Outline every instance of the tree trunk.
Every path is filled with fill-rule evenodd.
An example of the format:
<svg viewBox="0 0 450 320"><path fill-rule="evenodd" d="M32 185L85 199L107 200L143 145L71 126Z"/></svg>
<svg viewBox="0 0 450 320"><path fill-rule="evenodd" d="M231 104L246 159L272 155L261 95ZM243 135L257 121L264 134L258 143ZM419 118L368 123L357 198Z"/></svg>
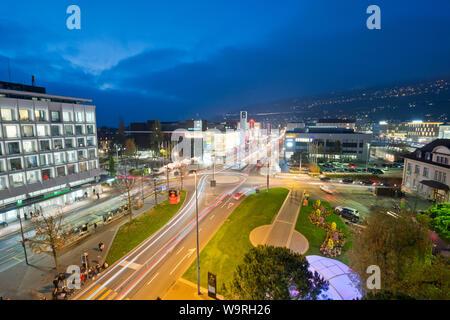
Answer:
<svg viewBox="0 0 450 320"><path fill-rule="evenodd" d="M58 272L59 268L57 255L56 251L52 245L52 251L55 264L56 271Z"/></svg>

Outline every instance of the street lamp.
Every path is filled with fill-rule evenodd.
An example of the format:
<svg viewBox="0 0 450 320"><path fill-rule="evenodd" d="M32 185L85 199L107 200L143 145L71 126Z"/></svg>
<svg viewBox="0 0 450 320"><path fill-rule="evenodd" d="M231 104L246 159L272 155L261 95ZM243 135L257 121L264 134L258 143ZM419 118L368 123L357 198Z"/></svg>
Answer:
<svg viewBox="0 0 450 320"><path fill-rule="evenodd" d="M200 275L199 256L199 237L198 218L198 202L197 183L197 172L195 169L194 173L195 177L195 189L196 217L196 229L197 237L196 235L197 251L197 283L198 295L201 295L200 286Z"/></svg>
<svg viewBox="0 0 450 320"><path fill-rule="evenodd" d="M157 196L156 183L156 179L155 177L153 178L154 184L154 188L155 202L155 207L157 204Z"/></svg>
<svg viewBox="0 0 450 320"><path fill-rule="evenodd" d="M18 209L17 217L19 220L21 233L22 241L22 245L24 250L25 260L27 265L29 265L27 255L26 246L25 241L26 241L24 236L22 223L19 211L21 209Z"/></svg>

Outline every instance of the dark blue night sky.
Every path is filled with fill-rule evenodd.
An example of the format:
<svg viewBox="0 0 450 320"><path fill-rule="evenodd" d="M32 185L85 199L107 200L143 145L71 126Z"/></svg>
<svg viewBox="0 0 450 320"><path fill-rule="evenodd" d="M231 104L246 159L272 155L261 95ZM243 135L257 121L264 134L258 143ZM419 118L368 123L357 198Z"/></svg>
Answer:
<svg viewBox="0 0 450 320"><path fill-rule="evenodd" d="M450 75L450 0L418 1L313 0L279 1L170 1L105 1L101 0L41 1L15 0L2 3L0 14L0 80L8 81L7 56L11 59L12 82L30 83L32 73L37 79L37 85L46 86L48 93L91 98L97 106L97 124L116 126L120 115L128 122L157 118L164 121L181 120L197 116L207 118L243 107L248 104L330 91L351 89L412 79L436 78ZM367 30L365 9L373 3L381 7L381 30ZM67 30L66 25L66 8L71 4L77 4L81 9L81 30Z"/></svg>

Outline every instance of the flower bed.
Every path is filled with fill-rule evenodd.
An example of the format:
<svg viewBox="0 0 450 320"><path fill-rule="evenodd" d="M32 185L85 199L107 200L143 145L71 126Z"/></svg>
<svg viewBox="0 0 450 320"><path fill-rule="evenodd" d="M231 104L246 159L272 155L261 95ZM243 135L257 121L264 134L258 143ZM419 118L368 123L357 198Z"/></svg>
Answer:
<svg viewBox="0 0 450 320"><path fill-rule="evenodd" d="M331 212L321 204L320 200L317 200L313 205L314 211L312 211L308 217L311 223L325 230L326 234L324 241L320 247L320 251L324 256L331 257L336 257L341 255L344 246L346 241L345 235L343 231L337 227L335 222L326 222L325 219Z"/></svg>

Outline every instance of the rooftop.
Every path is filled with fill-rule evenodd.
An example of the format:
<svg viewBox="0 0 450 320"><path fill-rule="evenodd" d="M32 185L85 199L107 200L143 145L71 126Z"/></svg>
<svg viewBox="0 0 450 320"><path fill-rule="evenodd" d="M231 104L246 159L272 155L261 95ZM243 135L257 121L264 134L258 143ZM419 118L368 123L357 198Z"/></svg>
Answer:
<svg viewBox="0 0 450 320"><path fill-rule="evenodd" d="M8 82L0 81L0 96L11 98L20 99L26 99L31 100L34 98L47 99L54 102L77 103L90 103L93 101L90 99L71 97L56 95L47 94L45 88L32 85L28 85L17 83Z"/></svg>

